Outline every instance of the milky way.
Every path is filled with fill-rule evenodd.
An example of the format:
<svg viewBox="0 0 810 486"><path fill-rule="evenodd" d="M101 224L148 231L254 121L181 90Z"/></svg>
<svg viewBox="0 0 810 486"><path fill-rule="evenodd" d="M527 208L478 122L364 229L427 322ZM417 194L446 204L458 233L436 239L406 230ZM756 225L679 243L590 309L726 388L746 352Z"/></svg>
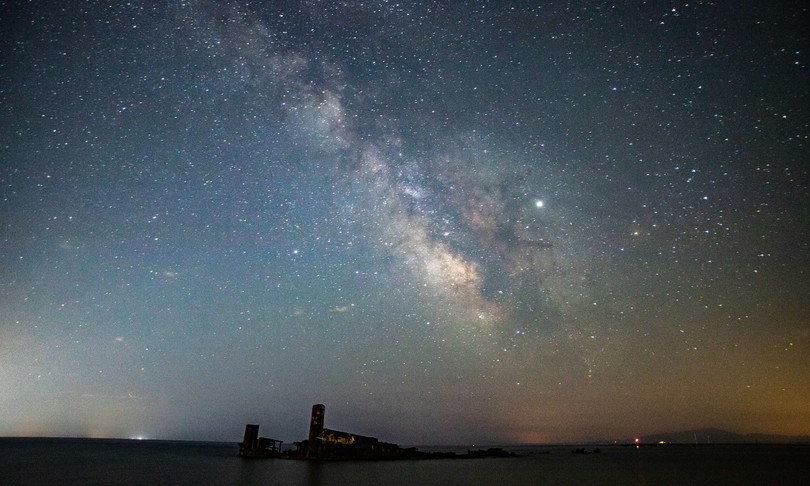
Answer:
<svg viewBox="0 0 810 486"><path fill-rule="evenodd" d="M2 219L0 255L0 434L237 440L245 423L260 423L274 437L293 441L305 437L310 405L326 403L331 426L404 443L504 443L626 438L645 433L712 426L739 432L810 434L808 275L808 133L807 8L739 5L732 11L704 3L632 6L546 2L536 6L439 2L185 2L112 6L90 2L71 7L55 1L3 8L0 75Z"/></svg>

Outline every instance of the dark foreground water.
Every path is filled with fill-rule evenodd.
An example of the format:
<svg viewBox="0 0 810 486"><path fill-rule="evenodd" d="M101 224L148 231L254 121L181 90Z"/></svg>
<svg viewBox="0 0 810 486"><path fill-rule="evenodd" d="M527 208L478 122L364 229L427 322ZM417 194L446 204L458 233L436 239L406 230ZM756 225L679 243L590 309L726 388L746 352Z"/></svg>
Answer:
<svg viewBox="0 0 810 486"><path fill-rule="evenodd" d="M142 485L159 484L230 485L487 485L683 485L810 485L810 446L734 445L632 447L602 447L599 454L570 454L571 447L515 447L506 449L519 453L520 457L459 460L385 461L369 462L313 462L272 459L262 460L246 460L236 456L236 444L190 442L132 441L79 439L8 439L0 439L0 485L55 484Z"/></svg>

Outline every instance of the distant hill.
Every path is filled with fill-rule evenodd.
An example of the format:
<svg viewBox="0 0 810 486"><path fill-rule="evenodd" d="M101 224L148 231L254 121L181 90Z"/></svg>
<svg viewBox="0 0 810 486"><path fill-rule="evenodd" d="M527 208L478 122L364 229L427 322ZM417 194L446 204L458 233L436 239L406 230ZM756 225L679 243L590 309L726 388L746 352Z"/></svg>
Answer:
<svg viewBox="0 0 810 486"><path fill-rule="evenodd" d="M810 444L810 436L794 436L767 434L739 434L715 428L700 429L652 434L639 437L641 443L646 444L662 442L680 444L754 444L758 443L773 444ZM635 439L630 439L625 443L632 443Z"/></svg>

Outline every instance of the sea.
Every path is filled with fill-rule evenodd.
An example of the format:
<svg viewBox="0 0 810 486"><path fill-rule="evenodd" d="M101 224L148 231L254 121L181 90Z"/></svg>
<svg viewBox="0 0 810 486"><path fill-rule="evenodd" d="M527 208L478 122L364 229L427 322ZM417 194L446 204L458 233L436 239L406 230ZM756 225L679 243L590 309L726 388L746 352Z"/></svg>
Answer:
<svg viewBox="0 0 810 486"><path fill-rule="evenodd" d="M505 450L516 453L514 457L502 458L319 462L277 459L246 459L237 457L237 443L134 440L43 438L0 438L0 485L331 485L443 485L810 485L810 445L675 445L653 446L503 446ZM420 447L419 450L466 452L471 447ZM571 453L582 447L586 453Z"/></svg>

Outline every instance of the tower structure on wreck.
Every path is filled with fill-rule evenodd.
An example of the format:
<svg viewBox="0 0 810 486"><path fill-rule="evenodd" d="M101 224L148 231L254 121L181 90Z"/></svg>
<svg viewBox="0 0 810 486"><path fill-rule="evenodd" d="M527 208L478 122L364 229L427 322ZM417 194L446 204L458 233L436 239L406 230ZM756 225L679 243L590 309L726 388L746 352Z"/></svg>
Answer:
<svg viewBox="0 0 810 486"><path fill-rule="evenodd" d="M307 446L306 457L320 457L322 448L322 442L321 438L323 435L324 427L325 405L321 404L316 404L312 406L310 426Z"/></svg>

